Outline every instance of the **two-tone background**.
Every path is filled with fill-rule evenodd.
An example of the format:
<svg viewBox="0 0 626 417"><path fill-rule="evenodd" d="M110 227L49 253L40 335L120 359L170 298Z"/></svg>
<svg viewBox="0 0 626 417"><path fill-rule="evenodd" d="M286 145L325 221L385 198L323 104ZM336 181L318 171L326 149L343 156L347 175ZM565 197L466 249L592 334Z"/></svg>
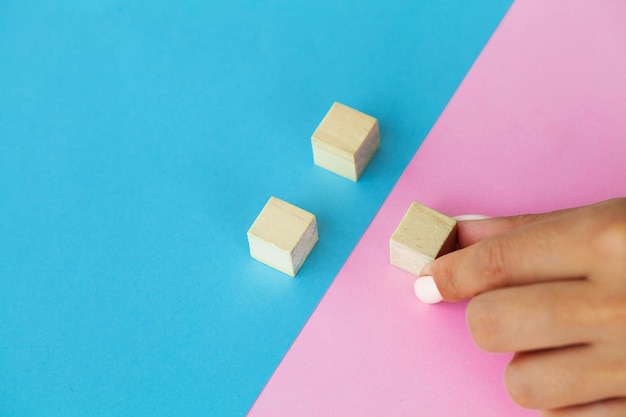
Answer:
<svg viewBox="0 0 626 417"><path fill-rule="evenodd" d="M530 415L509 402L499 376L507 357L493 357L475 349L464 328L463 305L424 308L415 302L409 277L388 265L386 242L410 200L418 199L452 215L479 211L493 215L552 209L626 193L625 157L626 62L623 53L625 7L615 2L561 2L511 1L332 2L246 1L111 1L5 2L0 5L0 416L279 415L477 415L484 412ZM271 194L316 213L321 239L295 280L249 258L245 232ZM313 166L309 137L333 101L340 101L379 118L382 146L357 184Z"/></svg>

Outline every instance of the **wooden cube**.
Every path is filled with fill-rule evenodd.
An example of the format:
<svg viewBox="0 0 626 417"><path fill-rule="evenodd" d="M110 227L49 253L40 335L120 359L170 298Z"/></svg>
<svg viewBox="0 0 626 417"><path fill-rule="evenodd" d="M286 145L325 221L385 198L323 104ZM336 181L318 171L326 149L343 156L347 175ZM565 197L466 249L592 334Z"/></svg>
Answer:
<svg viewBox="0 0 626 417"><path fill-rule="evenodd" d="M390 239L390 259L392 264L417 276L425 265L440 256L456 249L457 243L457 221L423 205L413 202Z"/></svg>
<svg viewBox="0 0 626 417"><path fill-rule="evenodd" d="M312 145L315 164L328 170L354 181L358 180L367 165L379 147L379 131L377 119L339 103L334 103L312 136Z"/></svg>
<svg viewBox="0 0 626 417"><path fill-rule="evenodd" d="M262 210L247 233L251 257L291 276L295 276L318 240L318 233L316 219L314 215L293 205L275 197L271 197Z"/></svg>

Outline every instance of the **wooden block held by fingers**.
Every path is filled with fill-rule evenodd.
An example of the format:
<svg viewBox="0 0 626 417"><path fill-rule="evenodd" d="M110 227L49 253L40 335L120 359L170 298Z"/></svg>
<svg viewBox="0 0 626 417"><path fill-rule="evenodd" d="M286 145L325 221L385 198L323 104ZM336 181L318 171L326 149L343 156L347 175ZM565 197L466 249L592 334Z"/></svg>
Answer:
<svg viewBox="0 0 626 417"><path fill-rule="evenodd" d="M457 246L457 221L421 204L413 202L390 239L390 259L392 264L417 276L425 265L440 256L455 250Z"/></svg>
<svg viewBox="0 0 626 417"><path fill-rule="evenodd" d="M318 240L318 233L315 215L275 197L270 198L250 228L247 233L251 257L291 276L295 276Z"/></svg>
<svg viewBox="0 0 626 417"><path fill-rule="evenodd" d="M379 147L379 131L377 119L340 103L334 103L312 136L312 145L315 164L337 174L352 180L357 181Z"/></svg>

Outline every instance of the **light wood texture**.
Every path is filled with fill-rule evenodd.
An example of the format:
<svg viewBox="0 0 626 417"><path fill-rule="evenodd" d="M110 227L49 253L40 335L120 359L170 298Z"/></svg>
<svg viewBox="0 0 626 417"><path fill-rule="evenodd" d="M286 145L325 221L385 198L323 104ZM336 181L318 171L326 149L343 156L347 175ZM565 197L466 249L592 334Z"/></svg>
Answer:
<svg viewBox="0 0 626 417"><path fill-rule="evenodd" d="M291 276L295 276L318 240L318 233L315 215L275 197L270 198L250 228L247 233L251 256L256 259L274 268Z"/></svg>
<svg viewBox="0 0 626 417"><path fill-rule="evenodd" d="M440 256L456 249L457 243L457 221L421 204L413 202L390 239L390 259L392 264L417 276L425 265Z"/></svg>
<svg viewBox="0 0 626 417"><path fill-rule="evenodd" d="M352 180L357 181L379 147L379 131L377 119L340 103L334 103L312 136L312 145L315 164L335 173Z"/></svg>

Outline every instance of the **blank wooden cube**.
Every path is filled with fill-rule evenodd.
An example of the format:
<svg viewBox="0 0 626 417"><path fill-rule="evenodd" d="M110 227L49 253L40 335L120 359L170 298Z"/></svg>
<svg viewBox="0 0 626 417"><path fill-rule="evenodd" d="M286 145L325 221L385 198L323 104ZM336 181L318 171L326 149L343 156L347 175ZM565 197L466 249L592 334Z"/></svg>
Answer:
<svg viewBox="0 0 626 417"><path fill-rule="evenodd" d="M312 145L315 164L328 170L354 181L358 180L367 165L379 147L379 131L377 119L340 103L334 103L312 136Z"/></svg>
<svg viewBox="0 0 626 417"><path fill-rule="evenodd" d="M318 240L318 233L315 215L275 197L271 197L262 210L247 233L251 256L256 259L274 268L291 276L295 276Z"/></svg>
<svg viewBox="0 0 626 417"><path fill-rule="evenodd" d="M424 266L438 257L456 249L457 243L457 221L423 205L413 202L390 239L390 258L392 264L417 276Z"/></svg>

